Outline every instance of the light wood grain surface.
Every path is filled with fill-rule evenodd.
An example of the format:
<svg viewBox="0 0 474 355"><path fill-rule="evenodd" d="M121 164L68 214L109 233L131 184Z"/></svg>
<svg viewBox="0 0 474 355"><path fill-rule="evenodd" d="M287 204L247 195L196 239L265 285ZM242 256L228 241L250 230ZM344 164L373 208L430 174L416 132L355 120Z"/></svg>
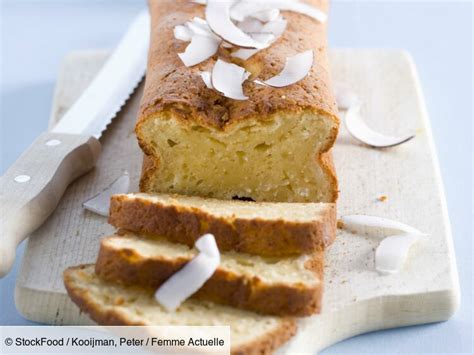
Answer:
<svg viewBox="0 0 474 355"><path fill-rule="evenodd" d="M331 61L334 80L349 85L364 100L363 113L369 125L382 132L395 135L412 130L417 131L417 138L404 145L386 150L375 150L354 141L342 127L335 149L335 158L341 192L338 208L339 215L359 213L376 215L399 220L430 234L428 238L414 245L402 273L382 277L374 269L374 249L381 239L339 231L337 240L327 253L326 259L323 313L300 321L298 335L281 351L291 353L299 351L316 352L342 339L368 331L392 327L446 320L455 312L459 303L459 285L445 200L428 119L414 65L404 52L396 50L364 50L349 49L331 51ZM24 255L15 295L17 308L27 319L50 324L92 324L67 298L62 282L61 273L67 266L94 262L101 237L113 232L113 228L106 224L106 219L82 209L81 203L102 190L126 170L130 173L132 184L131 191L136 191L139 177L142 157L133 133L133 129L142 90L141 86L101 139L103 151L95 169L69 187L55 212L42 227L31 236ZM66 58L58 81L51 121L53 125L87 86L107 56L106 52L78 52ZM389 198L383 203L376 198L384 194Z"/></svg>

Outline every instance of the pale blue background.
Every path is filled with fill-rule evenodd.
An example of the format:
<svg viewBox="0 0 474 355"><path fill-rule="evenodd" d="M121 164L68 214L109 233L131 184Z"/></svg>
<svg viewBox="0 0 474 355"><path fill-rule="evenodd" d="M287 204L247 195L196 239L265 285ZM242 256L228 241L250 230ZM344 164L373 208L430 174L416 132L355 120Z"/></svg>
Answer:
<svg viewBox="0 0 474 355"><path fill-rule="evenodd" d="M393 47L406 49L413 55L419 71L431 119L445 186L455 243L462 293L462 304L460 310L449 322L378 332L356 337L326 349L325 354L348 353L472 353L472 196L472 95L472 28L473 2L438 2L334 1L330 21L330 42L332 46L349 47ZM47 125L55 81L61 60L68 52L79 49L100 48L112 48L117 42L130 20L145 4L140 0L119 1L115 0L91 1L80 0L28 1L2 1L1 32L1 66L1 174ZM19 262L13 272L0 282L0 325L29 324L16 312L13 300L14 283Z"/></svg>

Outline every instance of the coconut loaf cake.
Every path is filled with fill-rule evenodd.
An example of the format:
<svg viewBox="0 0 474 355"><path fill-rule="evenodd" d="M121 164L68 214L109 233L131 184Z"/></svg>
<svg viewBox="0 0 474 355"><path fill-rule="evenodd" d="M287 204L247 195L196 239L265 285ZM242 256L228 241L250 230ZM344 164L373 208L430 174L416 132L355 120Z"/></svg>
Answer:
<svg viewBox="0 0 474 355"><path fill-rule="evenodd" d="M205 233L213 233L220 251L235 251L244 253L268 256L280 256L311 253L323 250L334 240L336 232L336 211L335 204L327 203L287 203L228 201L191 196L160 194L139 194L120 194L112 196L110 206L109 223L116 227L152 237L157 236L192 247L197 239Z"/></svg>
<svg viewBox="0 0 474 355"><path fill-rule="evenodd" d="M192 326L229 325L231 330L231 354L270 354L294 335L296 331L296 322L289 318L281 318L261 315L208 302L191 299L183 303L176 312L168 312L157 303L153 296L155 290L130 286L128 287L100 279L94 272L94 265L84 265L70 268L64 272L64 281L67 292L74 303L100 325L175 325Z"/></svg>
<svg viewBox="0 0 474 355"><path fill-rule="evenodd" d="M219 267L193 297L260 313L284 316L307 316L320 311L323 288L323 252L318 252L308 255L279 258L269 258L233 252L221 253ZM141 286L157 290L164 282L198 254L198 250L182 244L172 243L163 238L150 239L143 236L130 233L123 233L102 239L95 269L98 276L102 279L120 283L127 286Z"/></svg>
<svg viewBox="0 0 474 355"><path fill-rule="evenodd" d="M292 316L308 316L321 308L324 250L334 240L336 228L335 203L339 190L330 152L339 129L336 104L332 92L327 52L325 16L327 0L304 0L318 9L301 10L300 2L276 2L279 10L272 8L263 11L267 20L255 17L255 13L236 9L237 5L255 7L255 1L171 1L149 0L151 19L151 38L146 81L135 131L144 156L140 186L141 194L118 195L112 199L109 222L120 230L116 234L103 240L96 264L68 268L63 275L69 297L98 324L109 325L229 325L231 329L231 353L236 354L270 354L296 334L296 323ZM276 88L268 83L283 73L295 57L303 58L305 65L294 65L290 72L303 68L304 73ZM279 34L239 29L248 18L266 25L285 24ZM186 62L184 54L191 46L198 52L207 46L193 45L193 37L210 45L211 52L194 63ZM245 60L233 54L241 49L259 50ZM238 82L237 91L227 92L227 81ZM235 68L233 80L228 79L229 68ZM262 35L267 37L269 46L263 45ZM228 36L229 27L237 36Z"/></svg>
<svg viewBox="0 0 474 355"><path fill-rule="evenodd" d="M282 12L288 24L282 35L271 46L244 60L231 56L233 48L219 48L219 57L243 67L252 75L243 85L247 101L230 99L207 87L200 76L201 72L211 70L217 59L217 55L195 66L186 67L176 53L184 51L187 44L174 37L173 28L195 17L204 18L205 7L188 0L165 1L149 0L152 24L146 82L136 129L139 144L145 155L140 187L142 192L163 192L212 197L221 199L244 198L261 201L308 202L335 202L338 194L337 181L330 153L338 132L339 123L336 105L332 92L327 52L326 25L300 13L286 11ZM265 80L281 72L288 57L311 49L314 54L314 62L308 75L293 85L277 88L257 84L252 79ZM305 1L326 13L328 7L327 0Z"/></svg>

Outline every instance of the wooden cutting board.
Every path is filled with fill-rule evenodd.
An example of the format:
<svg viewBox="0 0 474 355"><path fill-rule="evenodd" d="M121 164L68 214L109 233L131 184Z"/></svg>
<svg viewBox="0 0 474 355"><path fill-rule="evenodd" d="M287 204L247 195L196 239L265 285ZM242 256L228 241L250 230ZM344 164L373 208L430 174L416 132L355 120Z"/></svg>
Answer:
<svg viewBox="0 0 474 355"><path fill-rule="evenodd" d="M429 238L420 242L413 247L403 270L398 275L380 276L374 269L374 249L381 239L339 231L337 240L327 253L326 260L323 314L300 320L298 335L283 349L291 353L299 351L312 352L318 351L340 340L362 333L380 329L446 320L455 312L459 304L459 286L448 216L431 130L415 68L408 54L397 50L381 50L337 49L330 52L334 81L346 84L354 90L364 102L363 113L367 123L378 131L393 135L416 131L417 135L414 140L395 148L376 150L363 145L352 139L342 125L334 153L341 191L338 206L338 214L371 214L399 220L430 234ZM99 246L99 239L113 231L104 218L83 210L80 203L101 191L125 171L130 173L132 184L131 191L137 191L142 156L137 144L133 130L143 86L141 85L102 137L103 151L96 168L70 186L54 214L29 238L16 286L16 307L26 319L49 324L91 324L90 320L73 305L66 295L62 282L62 272L68 266L94 262ZM86 87L100 68L107 56L107 52L90 51L73 53L65 59L59 77L54 99L50 127L56 123ZM385 202L377 200L382 194L388 196Z"/></svg>

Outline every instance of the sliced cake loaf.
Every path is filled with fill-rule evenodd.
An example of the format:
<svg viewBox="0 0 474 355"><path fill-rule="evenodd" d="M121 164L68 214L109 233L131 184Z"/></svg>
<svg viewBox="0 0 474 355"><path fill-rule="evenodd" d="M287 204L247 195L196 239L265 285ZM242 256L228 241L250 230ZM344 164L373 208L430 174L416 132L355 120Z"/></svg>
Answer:
<svg viewBox="0 0 474 355"><path fill-rule="evenodd" d="M244 60L233 57L229 49L221 48L221 56L216 55L192 67L186 67L176 54L185 50L187 43L174 38L173 29L195 17L205 18L205 7L186 0L165 1L150 0L152 27L146 82L138 120L135 131L141 148L146 155L140 186L142 192L177 193L227 199L247 197L257 201L312 202L335 202L338 192L337 181L329 152L335 141L339 126L338 113L332 90L327 51L326 25L300 13L285 11L283 15L289 24L281 36L269 47ZM210 71L219 57L245 68L253 76L242 85L247 100L232 100L206 86L200 75L201 71ZM309 74L303 79L289 86L276 88L256 84L253 79L266 80L281 72L288 57L309 50L314 52L314 63ZM305 2L327 12L328 0L310 0Z"/></svg>
<svg viewBox="0 0 474 355"><path fill-rule="evenodd" d="M161 194L121 194L112 196L110 208L109 223L116 227L143 234L164 237L171 241L182 243L192 247L197 239L205 233L213 234L221 252L232 250L245 253L268 256L279 256L311 253L322 250L334 240L336 232L336 211L335 204L321 203L267 203L263 202L227 201L197 197Z"/></svg>
<svg viewBox="0 0 474 355"><path fill-rule="evenodd" d="M93 265L85 265L66 269L64 273L64 283L70 297L80 308L84 312L100 325L188 325L192 326L229 325L231 330L231 353L236 354L266 354L271 353L294 335L296 331L296 325L294 320L261 315L203 301L193 300L188 300L182 304L176 312L169 312L163 309L155 300L153 296L154 290L135 287L127 287L102 280L95 274Z"/></svg>
<svg viewBox="0 0 474 355"><path fill-rule="evenodd" d="M320 311L323 288L323 252L316 252L311 255L279 258L271 258L233 252L223 252L220 265L213 275L194 296L198 298L266 314L285 316L306 316ZM104 238L101 242L100 252L96 264L96 272L102 279L120 282L126 285L138 285L156 289L172 275L198 254L197 250L182 244L172 243L163 238L149 239L143 236L127 233Z"/></svg>

